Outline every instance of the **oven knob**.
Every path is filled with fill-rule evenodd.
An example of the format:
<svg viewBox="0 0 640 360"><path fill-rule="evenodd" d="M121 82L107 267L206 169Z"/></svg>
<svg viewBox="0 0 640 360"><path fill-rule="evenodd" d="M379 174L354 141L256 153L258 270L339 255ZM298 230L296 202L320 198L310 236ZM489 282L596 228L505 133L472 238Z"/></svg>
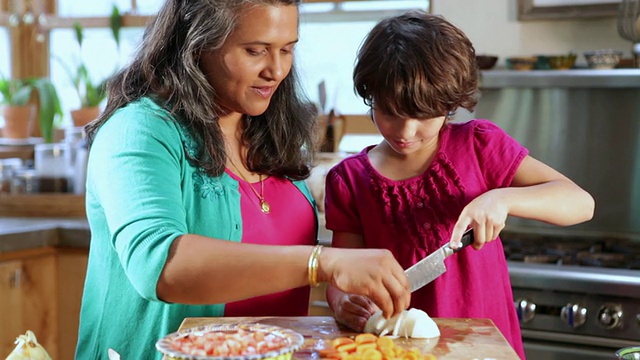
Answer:
<svg viewBox="0 0 640 360"><path fill-rule="evenodd" d="M599 310L598 315L598 324L608 329L613 329L621 326L623 314L622 307L618 304L605 303Z"/></svg>
<svg viewBox="0 0 640 360"><path fill-rule="evenodd" d="M518 318L522 323L526 323L532 320L535 316L536 304L526 299L517 299L515 303L516 308L517 312Z"/></svg>
<svg viewBox="0 0 640 360"><path fill-rule="evenodd" d="M561 319L568 325L572 328L576 328L584 324L586 320L587 314L587 309L579 304L574 304L568 303L561 311Z"/></svg>

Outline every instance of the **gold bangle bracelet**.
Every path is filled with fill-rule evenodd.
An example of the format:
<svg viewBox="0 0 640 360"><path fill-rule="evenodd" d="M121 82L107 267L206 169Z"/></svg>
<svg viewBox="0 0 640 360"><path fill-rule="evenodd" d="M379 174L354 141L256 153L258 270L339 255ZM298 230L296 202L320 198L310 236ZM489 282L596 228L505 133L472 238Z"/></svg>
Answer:
<svg viewBox="0 0 640 360"><path fill-rule="evenodd" d="M322 245L318 245L314 247L314 248L309 258L308 265L308 277L309 283L311 287L317 287L319 284L317 278L317 273L319 262L319 256L322 250Z"/></svg>

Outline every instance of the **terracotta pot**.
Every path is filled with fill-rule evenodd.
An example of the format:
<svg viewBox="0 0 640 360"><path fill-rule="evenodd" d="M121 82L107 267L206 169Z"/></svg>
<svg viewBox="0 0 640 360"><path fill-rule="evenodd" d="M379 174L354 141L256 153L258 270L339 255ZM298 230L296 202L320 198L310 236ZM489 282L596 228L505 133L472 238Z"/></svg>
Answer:
<svg viewBox="0 0 640 360"><path fill-rule="evenodd" d="M97 106L93 107L86 107L71 111L71 116L75 127L83 127L98 117L100 113L100 108Z"/></svg>
<svg viewBox="0 0 640 360"><path fill-rule="evenodd" d="M1 106L1 112L5 122L4 128L2 128L2 136L6 138L23 139L29 138L31 136L32 130L36 120L35 119L37 111L37 107L34 105L27 105L23 106Z"/></svg>

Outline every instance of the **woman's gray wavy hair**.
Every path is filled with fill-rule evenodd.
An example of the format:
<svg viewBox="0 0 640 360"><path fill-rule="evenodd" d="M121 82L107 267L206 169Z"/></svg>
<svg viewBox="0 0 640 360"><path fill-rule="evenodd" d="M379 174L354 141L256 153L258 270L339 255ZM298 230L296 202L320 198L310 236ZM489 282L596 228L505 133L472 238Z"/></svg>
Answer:
<svg viewBox="0 0 640 360"><path fill-rule="evenodd" d="M200 68L199 60L203 52L220 48L237 25L239 11L247 6L262 5L286 5L299 6L300 0L166 0L156 17L146 28L140 48L131 63L116 74L110 81L108 87L109 94L106 107L100 117L86 127L89 145L99 129L116 110L142 97L149 96L173 114L200 142L199 154L190 160L213 177L223 173L227 158L224 140L217 120L221 110L215 102L215 91L208 82ZM244 141L249 145L247 164L250 170L271 175L287 176L294 179L303 179L309 176L312 155L317 147L315 108L299 89L298 79L294 66L290 74L284 79L274 94L267 110L261 116L245 116Z"/></svg>

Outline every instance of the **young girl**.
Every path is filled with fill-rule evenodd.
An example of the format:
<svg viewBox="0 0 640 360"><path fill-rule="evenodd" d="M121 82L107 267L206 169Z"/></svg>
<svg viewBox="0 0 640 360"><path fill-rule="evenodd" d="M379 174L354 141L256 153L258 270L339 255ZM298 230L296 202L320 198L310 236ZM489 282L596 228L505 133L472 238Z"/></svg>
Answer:
<svg viewBox="0 0 640 360"><path fill-rule="evenodd" d="M487 120L474 120L464 123L449 123L458 106L472 111L476 103L477 73L474 47L464 33L441 17L413 11L380 22L372 29L359 51L354 73L355 89L370 107L373 121L384 138L382 142L344 160L328 173L326 181L326 227L333 231L333 247L388 248L405 269L447 243L456 249L465 230L471 226L475 232L474 249L466 248L446 260L447 272L412 295L411 307L421 308L433 317L491 318L522 359L524 352L503 247L498 237L509 215L565 226L587 221L593 216L594 201L590 195L560 173L528 155L528 151L495 125ZM367 319L377 308L367 297L345 293L330 287L326 294L339 322L361 331Z"/></svg>

